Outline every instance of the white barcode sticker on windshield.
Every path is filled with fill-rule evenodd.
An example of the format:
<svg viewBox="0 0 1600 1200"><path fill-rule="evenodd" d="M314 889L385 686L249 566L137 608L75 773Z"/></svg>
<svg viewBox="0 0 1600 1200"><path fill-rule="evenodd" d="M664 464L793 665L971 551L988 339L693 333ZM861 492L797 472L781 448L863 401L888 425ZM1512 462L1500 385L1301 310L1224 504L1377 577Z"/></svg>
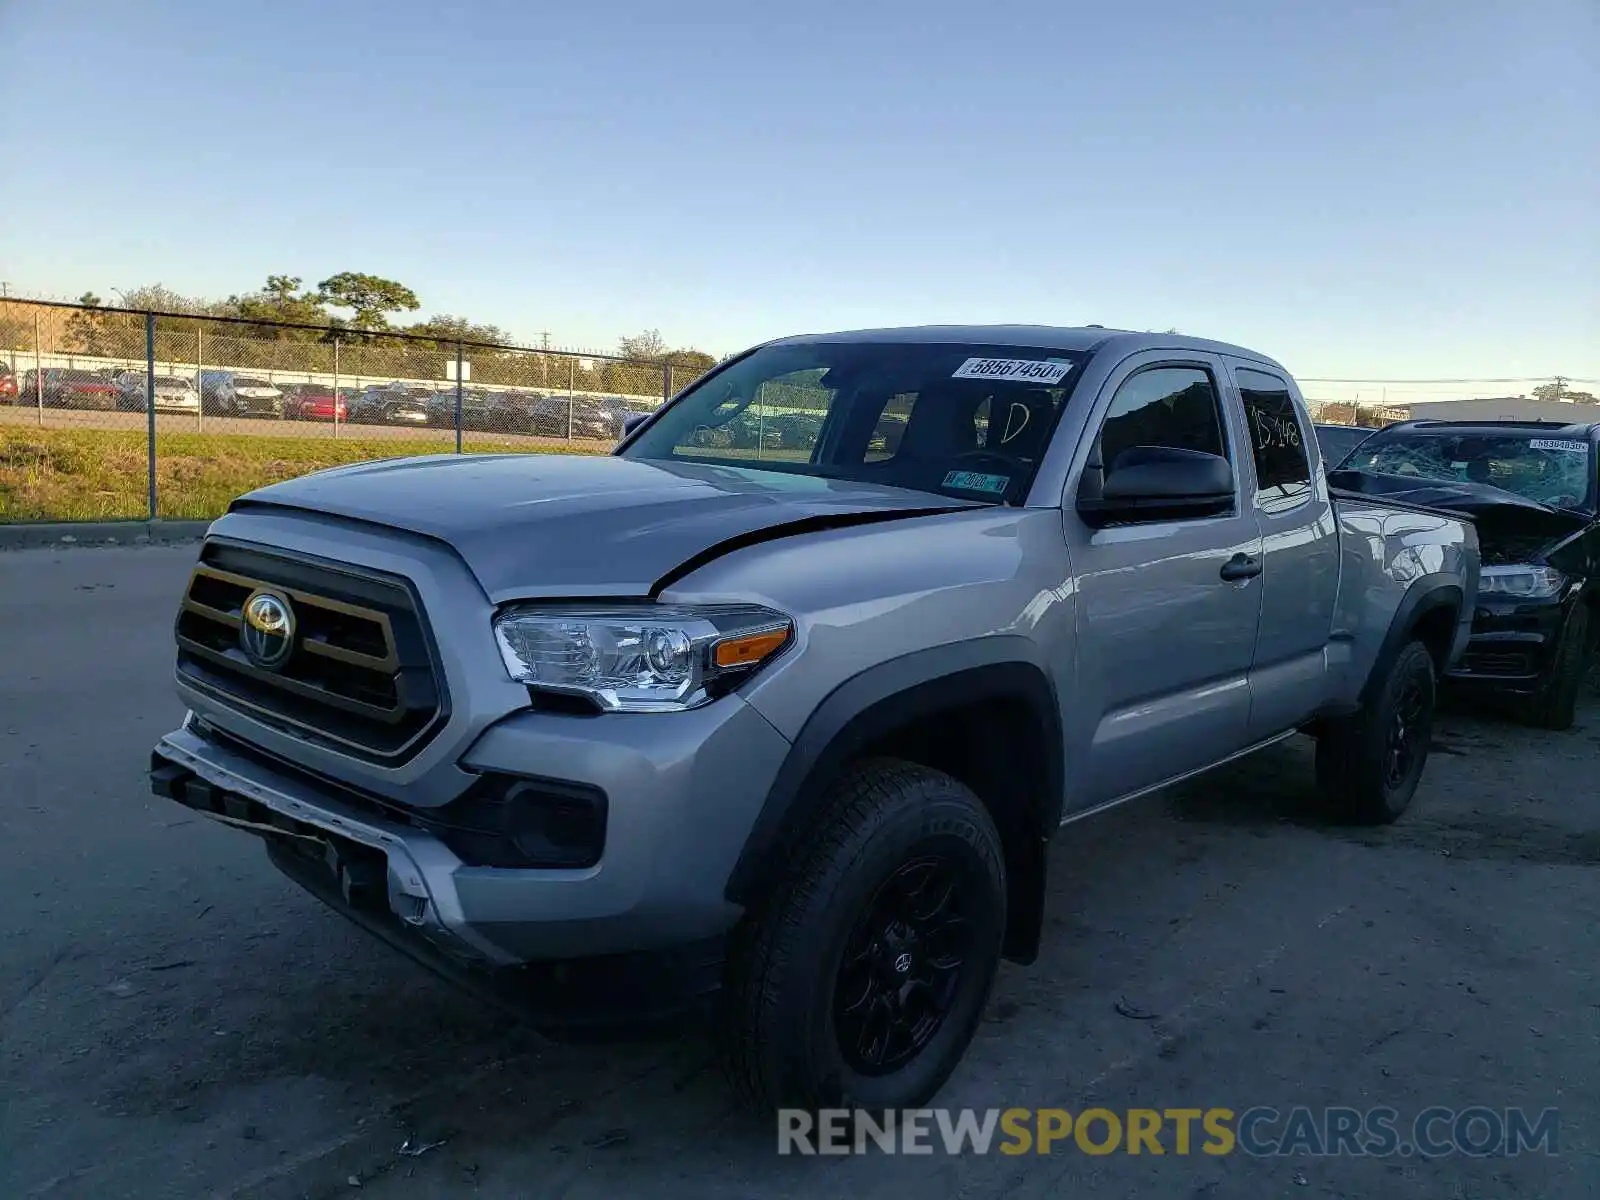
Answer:
<svg viewBox="0 0 1600 1200"><path fill-rule="evenodd" d="M953 374L953 378L983 379L1035 383L1048 386L1058 383L1073 367L1069 362L986 358L968 358Z"/></svg>
<svg viewBox="0 0 1600 1200"><path fill-rule="evenodd" d="M1569 453L1587 453L1588 445L1585 441L1562 439L1531 439L1529 444L1531 448L1538 450L1545 450Z"/></svg>

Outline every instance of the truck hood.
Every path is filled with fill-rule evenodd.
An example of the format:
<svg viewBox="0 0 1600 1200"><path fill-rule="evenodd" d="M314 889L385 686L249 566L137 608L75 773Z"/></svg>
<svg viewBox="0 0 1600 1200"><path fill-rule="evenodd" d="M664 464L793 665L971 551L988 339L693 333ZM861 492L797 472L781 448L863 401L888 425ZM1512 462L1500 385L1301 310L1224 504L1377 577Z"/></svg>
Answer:
<svg viewBox="0 0 1600 1200"><path fill-rule="evenodd" d="M1328 477L1331 488L1376 498L1453 513L1472 520L1477 531L1484 564L1540 561L1587 528L1596 518L1590 514L1552 507L1491 485L1466 482L1423 480L1417 478L1356 471L1334 471Z"/></svg>
<svg viewBox="0 0 1600 1200"><path fill-rule="evenodd" d="M602 456L554 455L439 455L374 462L324 471L265 487L236 500L230 511L301 510L409 531L446 543L457 552L495 603L517 598L647 596L688 567L754 542L812 530L955 511L984 505L919 491L770 471Z"/></svg>

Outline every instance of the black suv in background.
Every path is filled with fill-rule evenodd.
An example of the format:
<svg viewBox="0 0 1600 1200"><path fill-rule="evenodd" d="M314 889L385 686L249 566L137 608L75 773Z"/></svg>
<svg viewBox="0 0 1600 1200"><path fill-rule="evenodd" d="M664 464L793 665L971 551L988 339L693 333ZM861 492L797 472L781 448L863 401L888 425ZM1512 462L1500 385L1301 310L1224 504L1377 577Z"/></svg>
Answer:
<svg viewBox="0 0 1600 1200"><path fill-rule="evenodd" d="M1454 509L1472 517L1478 530L1483 562L1472 640L1450 679L1513 695L1533 724L1560 731L1573 725L1577 697L1600 644L1600 421L1586 423L1409 421L1389 426L1365 439L1329 478L1333 486Z"/></svg>
<svg viewBox="0 0 1600 1200"><path fill-rule="evenodd" d="M1317 424L1314 428L1324 462L1329 470L1336 469L1352 452L1372 435L1373 429L1355 426Z"/></svg>

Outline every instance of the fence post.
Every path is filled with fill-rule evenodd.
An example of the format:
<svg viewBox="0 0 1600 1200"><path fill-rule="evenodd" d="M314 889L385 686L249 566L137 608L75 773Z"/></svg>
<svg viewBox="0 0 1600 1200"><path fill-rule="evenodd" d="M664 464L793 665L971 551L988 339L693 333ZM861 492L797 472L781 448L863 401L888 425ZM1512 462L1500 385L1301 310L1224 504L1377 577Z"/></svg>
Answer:
<svg viewBox="0 0 1600 1200"><path fill-rule="evenodd" d="M671 362L663 362L663 392L662 399L664 403L671 399L672 392L671 384L673 369Z"/></svg>
<svg viewBox="0 0 1600 1200"><path fill-rule="evenodd" d="M462 426L463 420L463 384L462 375L463 353L462 344L458 341L456 350L455 393L455 419L456 453L460 454L463 450Z"/></svg>
<svg viewBox="0 0 1600 1200"><path fill-rule="evenodd" d="M44 423L42 345L39 311L36 309L34 313L35 369L35 385L37 412L37 423L42 428Z"/></svg>
<svg viewBox="0 0 1600 1200"><path fill-rule="evenodd" d="M336 335L333 341L333 398L332 402L334 429L334 437L339 438L339 417L341 402L341 396L339 388L340 374L340 346L339 339Z"/></svg>
<svg viewBox="0 0 1600 1200"><path fill-rule="evenodd" d="M148 519L153 522L157 519L157 472L156 365L156 319L153 311L146 311L146 385L147 435L148 497Z"/></svg>

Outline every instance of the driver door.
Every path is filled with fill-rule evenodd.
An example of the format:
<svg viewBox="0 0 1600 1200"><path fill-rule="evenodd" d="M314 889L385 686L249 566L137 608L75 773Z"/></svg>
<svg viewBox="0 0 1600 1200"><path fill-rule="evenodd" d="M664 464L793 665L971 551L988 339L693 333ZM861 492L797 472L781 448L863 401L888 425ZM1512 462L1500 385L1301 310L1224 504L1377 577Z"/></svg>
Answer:
<svg viewBox="0 0 1600 1200"><path fill-rule="evenodd" d="M1077 692L1069 719L1088 777L1078 796L1085 806L1107 803L1210 765L1246 747L1250 712L1250 672L1261 609L1260 578L1226 578L1223 568L1241 557L1260 563L1262 540L1239 470L1238 448L1248 444L1234 414L1223 402L1221 363L1205 356L1152 353L1134 356L1110 375L1096 400L1095 449L1069 483L1064 519L1077 588ZM1164 446L1205 451L1227 457L1234 471L1235 501L1228 513L1093 528L1073 508L1077 495L1097 489L1096 460L1111 470L1119 453L1134 446Z"/></svg>

